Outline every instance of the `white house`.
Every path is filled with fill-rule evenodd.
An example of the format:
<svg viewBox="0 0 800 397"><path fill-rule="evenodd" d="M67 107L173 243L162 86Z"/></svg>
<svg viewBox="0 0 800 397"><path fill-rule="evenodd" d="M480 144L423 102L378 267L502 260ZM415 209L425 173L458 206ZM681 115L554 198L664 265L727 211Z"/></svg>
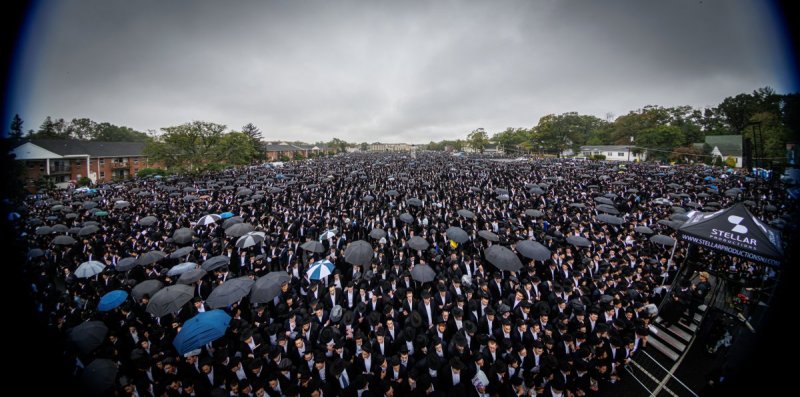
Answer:
<svg viewBox="0 0 800 397"><path fill-rule="evenodd" d="M588 158L592 156L603 155L607 161L645 161L647 156L645 151L636 151L636 146L624 145L588 145L586 146L581 146L578 153L574 156L579 157ZM573 156L573 153L572 149L563 151L562 156Z"/></svg>
<svg viewBox="0 0 800 397"><path fill-rule="evenodd" d="M742 167L743 161L743 146L742 135L710 135L705 137L705 144L712 148L711 155L719 158L723 165L728 157L733 157L736 161L735 167L739 168Z"/></svg>

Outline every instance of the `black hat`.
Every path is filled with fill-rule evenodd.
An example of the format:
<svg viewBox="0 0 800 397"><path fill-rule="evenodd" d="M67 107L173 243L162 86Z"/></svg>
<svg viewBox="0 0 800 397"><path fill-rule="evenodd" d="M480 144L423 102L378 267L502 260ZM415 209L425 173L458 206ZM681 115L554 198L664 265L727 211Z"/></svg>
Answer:
<svg viewBox="0 0 800 397"><path fill-rule="evenodd" d="M450 359L449 363L452 368L458 370L462 370L465 368L465 364L457 357L454 357Z"/></svg>
<svg viewBox="0 0 800 397"><path fill-rule="evenodd" d="M416 311L411 313L410 319L412 327L417 328L421 326L423 321L421 316L418 311L417 313Z"/></svg>
<svg viewBox="0 0 800 397"><path fill-rule="evenodd" d="M477 325L473 322L469 320L465 320L463 324L465 330L468 334L472 334L477 332Z"/></svg>
<svg viewBox="0 0 800 397"><path fill-rule="evenodd" d="M350 325L354 322L355 316L353 312L354 311L348 310L343 314L342 318L342 322L346 325Z"/></svg>
<svg viewBox="0 0 800 397"><path fill-rule="evenodd" d="M336 359L331 365L331 370L334 375L338 376L344 372L345 368L345 364L344 360L340 359Z"/></svg>

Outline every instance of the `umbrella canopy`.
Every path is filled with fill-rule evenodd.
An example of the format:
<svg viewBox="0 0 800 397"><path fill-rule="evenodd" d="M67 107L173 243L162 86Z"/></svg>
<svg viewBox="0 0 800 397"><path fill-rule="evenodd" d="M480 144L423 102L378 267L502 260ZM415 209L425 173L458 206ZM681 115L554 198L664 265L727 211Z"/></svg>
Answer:
<svg viewBox="0 0 800 397"><path fill-rule="evenodd" d="M621 212L612 206L607 204L600 204L596 206L596 210L612 215L617 215Z"/></svg>
<svg viewBox="0 0 800 397"><path fill-rule="evenodd" d="M233 216L229 218L227 218L222 224L223 229L227 229L233 226L234 225L239 224L244 222L244 219L240 216Z"/></svg>
<svg viewBox="0 0 800 397"><path fill-rule="evenodd" d="M428 249L430 245L427 240L421 237L417 236L413 236L408 242L408 245L411 249L418 250L422 251Z"/></svg>
<svg viewBox="0 0 800 397"><path fill-rule="evenodd" d="M52 226L52 232L55 233L67 233L69 229L66 225L61 224L57 224Z"/></svg>
<svg viewBox="0 0 800 397"><path fill-rule="evenodd" d="M484 239L490 241L494 242L498 242L499 241L499 237L494 233L488 230L480 230L478 233L479 236Z"/></svg>
<svg viewBox="0 0 800 397"><path fill-rule="evenodd" d="M680 228L684 223L683 221L671 220L662 219L657 222L657 223L668 227L676 230Z"/></svg>
<svg viewBox="0 0 800 397"><path fill-rule="evenodd" d="M98 226L94 225L89 225L81 228L78 233L79 236L87 236L95 233L100 230Z"/></svg>
<svg viewBox="0 0 800 397"><path fill-rule="evenodd" d="M113 209L122 209L126 208L130 206L130 203L127 201L126 201L123 200L115 202Z"/></svg>
<svg viewBox="0 0 800 397"><path fill-rule="evenodd" d="M35 233L37 235L45 235L53 233L53 228L49 226L41 226L36 228Z"/></svg>
<svg viewBox="0 0 800 397"><path fill-rule="evenodd" d="M332 274L334 267L333 263L327 260L320 260L312 264L306 272L310 280L320 280L325 278Z"/></svg>
<svg viewBox="0 0 800 397"><path fill-rule="evenodd" d="M529 209L525 211L525 213L528 217L529 216L536 218L542 217L544 214L542 211L534 209Z"/></svg>
<svg viewBox="0 0 800 397"><path fill-rule="evenodd" d="M163 288L153 295L145 310L157 317L162 317L167 314L176 312L179 309L193 297L193 289L189 285L177 284Z"/></svg>
<svg viewBox="0 0 800 397"><path fill-rule="evenodd" d="M587 239L585 237L579 236L568 236L566 239L567 243L568 243L576 247L587 247L585 248L591 247L591 242Z"/></svg>
<svg viewBox="0 0 800 397"><path fill-rule="evenodd" d="M79 278L87 278L92 277L102 272L106 265L98 261L88 261L82 263L75 271L75 276Z"/></svg>
<svg viewBox="0 0 800 397"><path fill-rule="evenodd" d="M407 213L404 213L399 216L399 219L403 222L408 224L413 223L414 219L414 218L411 214Z"/></svg>
<svg viewBox="0 0 800 397"><path fill-rule="evenodd" d="M453 226L446 229L446 234L447 238L456 242L457 243L462 244L468 241L469 237L467 233L459 227Z"/></svg>
<svg viewBox="0 0 800 397"><path fill-rule="evenodd" d="M516 250L522 255L527 258L542 261L549 259L551 255L551 251L546 247L539 243L535 241L528 240L519 241L516 245Z"/></svg>
<svg viewBox="0 0 800 397"><path fill-rule="evenodd" d="M457 211L457 213L458 215L463 217L467 219L471 219L475 217L474 213L468 210L464 209L461 209Z"/></svg>
<svg viewBox="0 0 800 397"><path fill-rule="evenodd" d="M644 226L638 226L634 228L634 230L635 232L643 234L654 234L654 232L651 228Z"/></svg>
<svg viewBox="0 0 800 397"><path fill-rule="evenodd" d="M44 256L45 252L41 249L37 248L32 248L34 249L29 250L27 256L30 260L31 259L39 257Z"/></svg>
<svg viewBox="0 0 800 397"><path fill-rule="evenodd" d="M669 219L673 221L685 222L689 220L689 216L683 213L675 213L670 216Z"/></svg>
<svg viewBox="0 0 800 397"><path fill-rule="evenodd" d="M175 276L179 276L189 271L197 268L197 264L193 262L184 262L186 263L181 263L170 268L168 272L167 271L167 276L173 277Z"/></svg>
<svg viewBox="0 0 800 397"><path fill-rule="evenodd" d="M67 341L77 349L80 354L87 354L94 350L103 343L108 332L107 326L101 321L87 321L76 326L68 330L66 334Z"/></svg>
<svg viewBox="0 0 800 397"><path fill-rule="evenodd" d="M153 216L147 216L142 218L138 221L139 225L147 227L147 226L151 226L158 222L157 218Z"/></svg>
<svg viewBox="0 0 800 397"><path fill-rule="evenodd" d="M164 251L155 250L143 254L137 257L136 264L139 265L147 265L155 263L165 258L167 255Z"/></svg>
<svg viewBox="0 0 800 397"><path fill-rule="evenodd" d="M247 276L227 280L227 281L213 290L208 297L205 302L211 309L226 307L231 305L237 302L249 294L255 281Z"/></svg>
<svg viewBox="0 0 800 397"><path fill-rule="evenodd" d="M102 296L98 304L97 309L99 311L108 311L113 309L121 305L127 299L129 295L127 291L121 290L115 290L110 292L109 292Z"/></svg>
<svg viewBox="0 0 800 397"><path fill-rule="evenodd" d="M332 229L327 230L320 234L319 238L318 238L320 241L328 239L336 236L337 230L336 228Z"/></svg>
<svg viewBox="0 0 800 397"><path fill-rule="evenodd" d="M367 242L363 240L358 240L349 244L345 250L344 254L346 262L351 264L358 265L367 266L370 264L373 252L372 246Z"/></svg>
<svg viewBox="0 0 800 397"><path fill-rule="evenodd" d="M243 249L260 244L265 240L265 234L262 232L250 232L238 238L236 244L235 244L237 248Z"/></svg>
<svg viewBox="0 0 800 397"><path fill-rule="evenodd" d="M207 273L204 269L200 268L195 268L197 269L192 269L185 272L181 275L177 282L181 284L192 284L203 278Z"/></svg>
<svg viewBox="0 0 800 397"><path fill-rule="evenodd" d="M97 358L84 368L81 374L80 380L88 393L94 395L100 395L110 390L115 384L118 372L118 368L115 362L109 359L101 358Z"/></svg>
<svg viewBox="0 0 800 397"><path fill-rule="evenodd" d="M624 221L622 218L607 214L601 214L597 216L597 220L601 222L607 223L613 225L621 225Z"/></svg>
<svg viewBox="0 0 800 397"><path fill-rule="evenodd" d="M324 246L321 242L313 240L311 240L301 245L301 249L302 249L309 252L320 253L324 252Z"/></svg>
<svg viewBox="0 0 800 397"><path fill-rule="evenodd" d="M133 288L131 292L131 296L137 301L141 300L144 295L152 296L158 291L163 288L163 282L155 279L146 280L139 283Z"/></svg>
<svg viewBox="0 0 800 397"><path fill-rule="evenodd" d="M219 255L207 259L207 260L202 263L202 268L208 272L221 267L230 265L230 258L224 255Z"/></svg>
<svg viewBox="0 0 800 397"><path fill-rule="evenodd" d="M411 198L407 200L407 204L411 206L420 207L424 204L423 203L420 199L416 198Z"/></svg>
<svg viewBox="0 0 800 397"><path fill-rule="evenodd" d="M195 248L191 246L187 246L178 249L172 252L167 256L172 259L179 258L187 255L191 253L194 249Z"/></svg>
<svg viewBox="0 0 800 397"><path fill-rule="evenodd" d="M393 189L386 192L386 195L394 197L399 195L399 192L396 190Z"/></svg>
<svg viewBox="0 0 800 397"><path fill-rule="evenodd" d="M569 207L578 208L585 208L585 205L582 203L571 203L570 202Z"/></svg>
<svg viewBox="0 0 800 397"><path fill-rule="evenodd" d="M231 320L230 316L222 310L217 309L200 313L185 322L173 341L173 343L179 355L183 355L188 352L199 348L224 336Z"/></svg>
<svg viewBox="0 0 800 397"><path fill-rule="evenodd" d="M601 204L613 205L615 203L609 198L604 197L600 196L602 197L596 197L595 196L594 201Z"/></svg>
<svg viewBox="0 0 800 397"><path fill-rule="evenodd" d="M660 234L657 234L650 237L650 241L656 244L664 245L665 246L674 246L676 242L676 240L672 237Z"/></svg>
<svg viewBox="0 0 800 397"><path fill-rule="evenodd" d="M429 265L425 264L419 264L414 266L410 273L413 280L423 283L429 282L435 280L435 273L433 269Z"/></svg>
<svg viewBox="0 0 800 397"><path fill-rule="evenodd" d="M485 251L486 259L496 267L501 270L513 271L517 271L522 268L522 264L518 256L512 251L506 247L498 245L493 245Z"/></svg>
<svg viewBox="0 0 800 397"><path fill-rule="evenodd" d="M370 195L366 195L361 199L366 202L370 202L374 200L375 198L374 196Z"/></svg>
<svg viewBox="0 0 800 397"><path fill-rule="evenodd" d="M186 228L179 228L173 233L172 238L175 243L180 244L187 244L192 242L193 237L193 233L192 229Z"/></svg>
<svg viewBox="0 0 800 397"><path fill-rule="evenodd" d="M210 214L202 217L196 222L196 226L205 226L210 224L215 223L221 219L222 219L220 215L214 214Z"/></svg>
<svg viewBox="0 0 800 397"><path fill-rule="evenodd" d="M234 214L230 212L224 212L220 214L219 215L221 219L226 219L230 218L234 216Z"/></svg>
<svg viewBox="0 0 800 397"><path fill-rule="evenodd" d="M254 226L248 223L240 223L232 226L226 229L225 230L225 234L230 237L240 237L250 232L254 231Z"/></svg>
<svg viewBox="0 0 800 397"><path fill-rule="evenodd" d="M369 236L374 239L378 240L382 238L386 237L387 234L383 229L375 228L370 231Z"/></svg>
<svg viewBox="0 0 800 397"><path fill-rule="evenodd" d="M290 282L291 278L286 272L270 272L265 276L258 279L252 286L250 299L252 303L265 303L270 302L281 293L281 284Z"/></svg>
<svg viewBox="0 0 800 397"><path fill-rule="evenodd" d="M65 235L58 235L60 236L56 236L53 240L52 243L56 245L73 245L77 243L77 241L73 238L69 236Z"/></svg>

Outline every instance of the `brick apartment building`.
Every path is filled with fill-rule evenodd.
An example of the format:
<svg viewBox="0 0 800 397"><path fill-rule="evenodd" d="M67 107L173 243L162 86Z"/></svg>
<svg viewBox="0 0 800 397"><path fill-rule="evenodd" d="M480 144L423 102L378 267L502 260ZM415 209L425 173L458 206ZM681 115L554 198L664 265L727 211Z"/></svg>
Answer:
<svg viewBox="0 0 800 397"><path fill-rule="evenodd" d="M305 159L312 155L316 156L324 154L328 154L330 150L327 146L315 145L295 145L282 142L265 142L263 146L266 161L278 161L283 157L292 160L297 156Z"/></svg>
<svg viewBox="0 0 800 397"><path fill-rule="evenodd" d="M76 181L80 178L86 176L95 183L101 183L133 176L142 168L154 167L142 153L145 144L141 142L107 142L68 140L33 140L22 144L11 151L18 161L23 162L24 178L27 187L31 188L36 180L43 178L53 183Z"/></svg>

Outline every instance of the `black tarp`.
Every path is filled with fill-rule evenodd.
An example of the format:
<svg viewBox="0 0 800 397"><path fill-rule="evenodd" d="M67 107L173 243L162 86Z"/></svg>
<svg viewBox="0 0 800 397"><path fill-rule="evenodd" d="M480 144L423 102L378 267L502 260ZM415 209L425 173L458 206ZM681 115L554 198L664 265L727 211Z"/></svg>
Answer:
<svg viewBox="0 0 800 397"><path fill-rule="evenodd" d="M679 236L682 240L750 260L774 266L779 266L783 260L784 256L780 233L752 215L743 204L739 203L729 208L711 213L695 213L679 229Z"/></svg>

